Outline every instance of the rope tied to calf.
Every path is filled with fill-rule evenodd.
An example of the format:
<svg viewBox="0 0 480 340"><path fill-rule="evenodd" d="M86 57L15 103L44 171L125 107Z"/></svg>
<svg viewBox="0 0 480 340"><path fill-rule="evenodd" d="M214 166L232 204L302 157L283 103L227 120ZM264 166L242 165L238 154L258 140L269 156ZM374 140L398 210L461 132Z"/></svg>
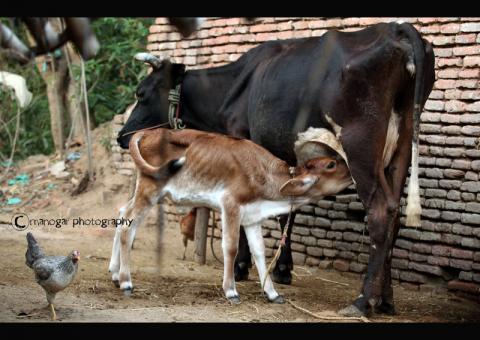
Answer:
<svg viewBox="0 0 480 340"><path fill-rule="evenodd" d="M281 253L281 249L286 246L286 240L288 236L288 231L290 224L291 217L293 210L293 199L290 195L290 209L285 226L285 227L280 240L279 245L275 254L273 258L268 267L264 277L262 280L262 289L265 285L266 280L270 273L272 269L272 268L277 261ZM289 174L292 179L295 175L295 167L289 167Z"/></svg>

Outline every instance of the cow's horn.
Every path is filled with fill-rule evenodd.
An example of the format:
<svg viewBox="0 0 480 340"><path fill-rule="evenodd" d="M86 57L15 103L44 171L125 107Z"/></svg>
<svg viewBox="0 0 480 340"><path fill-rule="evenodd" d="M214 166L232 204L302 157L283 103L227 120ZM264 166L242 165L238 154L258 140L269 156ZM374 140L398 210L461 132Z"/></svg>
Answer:
<svg viewBox="0 0 480 340"><path fill-rule="evenodd" d="M137 60L142 61L149 64L154 68L159 68L161 65L164 58L162 57L160 58L153 55L149 53L141 52L142 53L137 53L134 58Z"/></svg>

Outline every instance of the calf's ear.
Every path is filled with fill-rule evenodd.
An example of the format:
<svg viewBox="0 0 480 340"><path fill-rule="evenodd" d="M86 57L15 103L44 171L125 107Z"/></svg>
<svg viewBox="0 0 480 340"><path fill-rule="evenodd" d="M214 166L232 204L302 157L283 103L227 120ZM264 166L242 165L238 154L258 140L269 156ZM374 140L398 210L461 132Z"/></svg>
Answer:
<svg viewBox="0 0 480 340"><path fill-rule="evenodd" d="M313 187L314 184L318 181L318 177L310 174L298 176L285 182L280 189L280 193L286 196L299 196L304 194Z"/></svg>

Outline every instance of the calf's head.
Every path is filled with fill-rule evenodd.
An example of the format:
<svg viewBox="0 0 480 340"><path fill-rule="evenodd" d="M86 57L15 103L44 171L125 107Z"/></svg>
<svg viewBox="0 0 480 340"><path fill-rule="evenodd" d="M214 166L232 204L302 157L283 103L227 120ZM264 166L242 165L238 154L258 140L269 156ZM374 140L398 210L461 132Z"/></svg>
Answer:
<svg viewBox="0 0 480 340"><path fill-rule="evenodd" d="M138 53L134 58L149 64L152 68L152 72L145 78L140 83L137 88L136 93L137 102L124 126L118 134L117 141L122 148L127 149L133 132L168 122L168 116L169 104L168 99L169 91L181 83L185 70L185 65L172 63L168 59L160 58L148 53Z"/></svg>
<svg viewBox="0 0 480 340"><path fill-rule="evenodd" d="M317 157L306 162L301 166L296 168L296 176L282 185L280 192L286 196L306 196L310 198L319 198L330 195L334 195L349 186L352 182L351 176L347 165L340 157L336 158L330 157Z"/></svg>

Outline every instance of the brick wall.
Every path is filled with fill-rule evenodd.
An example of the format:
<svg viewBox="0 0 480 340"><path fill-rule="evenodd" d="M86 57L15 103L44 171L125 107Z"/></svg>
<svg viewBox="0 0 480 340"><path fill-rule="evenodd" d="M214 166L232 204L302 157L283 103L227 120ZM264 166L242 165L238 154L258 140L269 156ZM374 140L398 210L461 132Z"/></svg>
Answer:
<svg viewBox="0 0 480 340"><path fill-rule="evenodd" d="M478 294L480 290L480 101L480 18L258 18L253 24L237 18L209 18L195 36L182 40L179 34L173 31L164 18L158 18L150 28L148 49L155 54L164 54L173 58L175 62L184 63L190 69L218 66L238 59L242 54L263 41L279 39L321 36L327 29L356 30L374 23L401 20L411 22L433 45L436 57L436 81L421 118L420 167L420 180L423 210L421 228L401 228L393 253L392 274L394 279L416 285L428 284L432 282L447 284L449 288L463 290ZM356 195L343 195L331 200L324 200L302 208L295 221L292 237L294 263L360 273L364 272L368 259L368 231L366 227L364 210ZM274 219L265 223L264 234L268 255L272 254L281 234ZM121 152L112 139L116 166L120 173L130 175L133 168L128 155ZM176 221L180 212L169 206L169 220ZM123 114L114 119L116 133L125 119Z"/></svg>

